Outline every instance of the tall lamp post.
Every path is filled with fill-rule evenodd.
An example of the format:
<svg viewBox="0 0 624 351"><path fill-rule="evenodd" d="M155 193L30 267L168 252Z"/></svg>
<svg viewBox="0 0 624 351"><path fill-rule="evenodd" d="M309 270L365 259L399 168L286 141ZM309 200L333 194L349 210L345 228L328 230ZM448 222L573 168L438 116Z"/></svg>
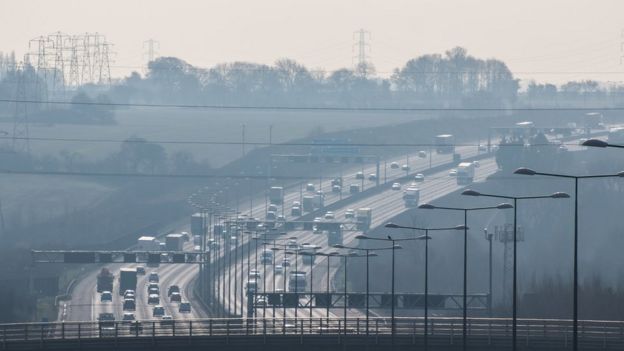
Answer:
<svg viewBox="0 0 624 351"><path fill-rule="evenodd" d="M425 232L425 235L416 237L417 240L425 240L425 263L424 286L425 292L424 294L425 298L424 305L425 303L424 312L424 346L426 351L428 348L428 243L431 238L429 235L429 231L461 230L465 230L464 225L460 225L453 227L431 228L424 228L408 226L403 226L392 223L386 223L385 228L402 229L419 230Z"/></svg>
<svg viewBox="0 0 624 351"><path fill-rule="evenodd" d="M366 257L366 290L365 294L366 304L366 332L368 336L369 330L369 295L370 297L369 288L369 257L375 257L379 256L373 251L392 250L392 247L376 248L368 248L352 247L338 244L333 246L334 248L341 249L345 249L363 251L365 252L364 256Z"/></svg>
<svg viewBox="0 0 624 351"><path fill-rule="evenodd" d="M417 238L409 238L395 239L388 235L387 238L379 238L371 237L364 235L357 235L356 239L362 240L366 240L387 241L393 243L390 249L392 253L391 276L391 330L392 340L394 343L394 337L396 329L395 318L395 258L395 251L403 248L395 243L405 241L411 241L419 239Z"/></svg>
<svg viewBox="0 0 624 351"><path fill-rule="evenodd" d="M506 203L502 203L496 206L479 207L465 208L436 206L431 204L423 204L418 207L422 209L438 209L456 211L462 211L464 214L464 224L463 265L463 318L462 320L463 350L466 351L467 347L467 235L468 231L467 220L467 212L496 209L508 209L514 207L510 204Z"/></svg>
<svg viewBox="0 0 624 351"><path fill-rule="evenodd" d="M469 189L462 192L462 195L471 196L479 196L513 200L513 253L512 304L512 350L517 350L517 204L518 200L550 199L571 198L567 193L557 192L549 195L533 196L512 196L489 194L479 192L474 190Z"/></svg>
<svg viewBox="0 0 624 351"><path fill-rule="evenodd" d="M620 172L616 174L577 176L551 173L537 172L528 168L519 168L513 173L523 175L539 175L559 178L574 179L574 238L573 269L573 350L578 351L578 183L579 179L600 178L624 177L624 172Z"/></svg>

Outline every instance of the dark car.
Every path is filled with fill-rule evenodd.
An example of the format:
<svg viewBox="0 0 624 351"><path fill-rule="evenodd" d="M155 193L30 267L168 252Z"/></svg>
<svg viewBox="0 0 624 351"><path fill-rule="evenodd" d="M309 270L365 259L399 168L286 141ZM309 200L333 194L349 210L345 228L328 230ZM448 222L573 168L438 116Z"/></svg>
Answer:
<svg viewBox="0 0 624 351"><path fill-rule="evenodd" d="M181 296L179 292L173 292L170 296L170 301L173 302L181 302Z"/></svg>
<svg viewBox="0 0 624 351"><path fill-rule="evenodd" d="M171 285L168 290L168 296L170 296L175 292L180 293L180 289L179 286L175 285Z"/></svg>
<svg viewBox="0 0 624 351"><path fill-rule="evenodd" d="M124 299L123 308L123 310L127 310L134 311L136 308L136 304L134 299Z"/></svg>
<svg viewBox="0 0 624 351"><path fill-rule="evenodd" d="M179 312L182 313L190 313L191 311L191 304L188 302L181 302L179 306Z"/></svg>

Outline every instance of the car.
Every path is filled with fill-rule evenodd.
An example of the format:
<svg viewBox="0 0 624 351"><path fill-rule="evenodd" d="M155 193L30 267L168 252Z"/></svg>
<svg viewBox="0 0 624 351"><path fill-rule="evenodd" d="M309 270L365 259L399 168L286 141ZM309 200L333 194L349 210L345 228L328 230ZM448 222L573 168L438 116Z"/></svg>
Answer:
<svg viewBox="0 0 624 351"><path fill-rule="evenodd" d="M452 169L449 173L449 176L454 177L458 176L457 175L457 171L456 169Z"/></svg>
<svg viewBox="0 0 624 351"><path fill-rule="evenodd" d="M343 182L342 178L339 177L337 178L332 179L331 184L332 186L337 185L342 186L342 182Z"/></svg>
<svg viewBox="0 0 624 351"><path fill-rule="evenodd" d="M214 239L209 239L209 246L216 249L220 247L220 243L218 242Z"/></svg>
<svg viewBox="0 0 624 351"><path fill-rule="evenodd" d="M282 262L282 266L285 267L289 267L290 265L290 259L285 257Z"/></svg>
<svg viewBox="0 0 624 351"><path fill-rule="evenodd" d="M401 188L401 184L399 183L393 183L391 187L392 190L400 190Z"/></svg>
<svg viewBox="0 0 624 351"><path fill-rule="evenodd" d="M368 175L368 180L371 181L375 181L377 178L376 174L375 174L372 173Z"/></svg>
<svg viewBox="0 0 624 351"><path fill-rule="evenodd" d="M300 207L301 205L300 201L293 201L292 206L293 207Z"/></svg>
<svg viewBox="0 0 624 351"><path fill-rule="evenodd" d="M123 310L127 310L134 311L136 308L136 304L134 299L124 299L123 306Z"/></svg>
<svg viewBox="0 0 624 351"><path fill-rule="evenodd" d="M277 205L273 204L270 204L268 207L268 211L270 211L277 212L278 210L278 209Z"/></svg>
<svg viewBox="0 0 624 351"><path fill-rule="evenodd" d="M135 299L135 291L129 289L125 291L123 295L124 297L124 299L129 299L127 298Z"/></svg>
<svg viewBox="0 0 624 351"><path fill-rule="evenodd" d="M163 306L157 305L158 306L154 306L152 312L153 310L153 317L161 317L165 315L165 310Z"/></svg>
<svg viewBox="0 0 624 351"><path fill-rule="evenodd" d="M263 296L258 296L256 300L256 306L260 306L260 307L268 305L265 297Z"/></svg>
<svg viewBox="0 0 624 351"><path fill-rule="evenodd" d="M236 245L238 240L237 236L230 236L230 242L232 245Z"/></svg>
<svg viewBox="0 0 624 351"><path fill-rule="evenodd" d="M181 296L179 292L173 292L170 296L170 302L181 302Z"/></svg>
<svg viewBox="0 0 624 351"><path fill-rule="evenodd" d="M266 219L270 221L276 220L276 212L270 211L268 211L266 215Z"/></svg>
<svg viewBox="0 0 624 351"><path fill-rule="evenodd" d="M143 266L137 266L136 269L137 274L140 275L145 275L146 273L145 267Z"/></svg>
<svg viewBox="0 0 624 351"><path fill-rule="evenodd" d="M170 285L168 289L168 296L172 296L170 295L175 292L180 293L180 289L178 285Z"/></svg>
<svg viewBox="0 0 624 351"><path fill-rule="evenodd" d="M355 179L364 179L364 175L363 172L359 171L361 172L357 172L355 175Z"/></svg>
<svg viewBox="0 0 624 351"><path fill-rule="evenodd" d="M173 325L174 323L173 317L169 315L163 315L161 318L161 325Z"/></svg>
<svg viewBox="0 0 624 351"><path fill-rule="evenodd" d="M390 164L390 168L393 169L399 169L400 167L398 163L397 162L393 162Z"/></svg>
<svg viewBox="0 0 624 351"><path fill-rule="evenodd" d="M159 285L156 283L152 283L154 282L150 283L149 283L147 287L148 293L150 289L154 289L158 292L160 291L159 289Z"/></svg>
<svg viewBox="0 0 624 351"><path fill-rule="evenodd" d="M314 184L310 183L309 182L306 186L306 191L314 192L315 191L315 187Z"/></svg>
<svg viewBox="0 0 624 351"><path fill-rule="evenodd" d="M156 305L160 303L160 298L158 294L149 294L148 297L148 304L156 304Z"/></svg>
<svg viewBox="0 0 624 351"><path fill-rule="evenodd" d="M358 184L351 184L349 188L349 193L352 194L358 193L360 190L360 185Z"/></svg>
<svg viewBox="0 0 624 351"><path fill-rule="evenodd" d="M341 186L339 185L333 185L332 188L332 192L335 193L340 193L341 191Z"/></svg>
<svg viewBox="0 0 624 351"><path fill-rule="evenodd" d="M157 272L152 272L149 274L148 281L151 282L158 283L159 281L159 277Z"/></svg>
<svg viewBox="0 0 624 351"><path fill-rule="evenodd" d="M425 179L424 175L422 173L418 173L415 177L415 179L414 177L415 182L423 182Z"/></svg>
<svg viewBox="0 0 624 351"><path fill-rule="evenodd" d="M427 156L427 155L426 151L425 151L422 150L418 152L418 156L421 158L426 158Z"/></svg>
<svg viewBox="0 0 624 351"><path fill-rule="evenodd" d="M484 152L487 151L487 147L484 145L478 145L478 151Z"/></svg>
<svg viewBox="0 0 624 351"><path fill-rule="evenodd" d="M286 220L285 216L283 215L278 215L277 217L277 221L281 222L285 222Z"/></svg>
<svg viewBox="0 0 624 351"><path fill-rule="evenodd" d="M287 248L292 250L295 249L295 250L298 249L298 245L295 239L289 239L287 243Z"/></svg>
<svg viewBox="0 0 624 351"><path fill-rule="evenodd" d="M257 270L251 270L249 274L249 278L251 279L252 278L258 279L261 278L261 273Z"/></svg>
<svg viewBox="0 0 624 351"><path fill-rule="evenodd" d="M281 265L276 265L275 264L274 269L275 274L282 274L284 271L284 267Z"/></svg>
<svg viewBox="0 0 624 351"><path fill-rule="evenodd" d="M109 291L104 291L101 293L100 300L102 302L112 302L113 296L112 298L112 293Z"/></svg>
<svg viewBox="0 0 624 351"><path fill-rule="evenodd" d="M335 217L334 212L330 211L328 211L324 216L324 217L326 220L335 219Z"/></svg>
<svg viewBox="0 0 624 351"><path fill-rule="evenodd" d="M480 166L480 165L479 161L473 161L473 162L475 168L479 168Z"/></svg>
<svg viewBox="0 0 624 351"><path fill-rule="evenodd" d="M320 217L315 217L313 220L313 222L320 223L318 222L322 222L322 218Z"/></svg>
<svg viewBox="0 0 624 351"><path fill-rule="evenodd" d="M345 213L345 218L347 219L351 219L355 217L355 211L352 209L347 209Z"/></svg>
<svg viewBox="0 0 624 351"><path fill-rule="evenodd" d="M178 311L181 313L190 313L191 311L191 304L188 302L181 302L179 306Z"/></svg>
<svg viewBox="0 0 624 351"><path fill-rule="evenodd" d="M245 291L246 295L255 293L258 289L258 283L257 281L249 278L245 286Z"/></svg>
<svg viewBox="0 0 624 351"><path fill-rule="evenodd" d="M408 171L410 170L410 166L406 164L405 164L401 166L401 169L404 171Z"/></svg>
<svg viewBox="0 0 624 351"><path fill-rule="evenodd" d="M558 149L560 152L564 152L568 151L568 148L564 145L560 145L558 148Z"/></svg>
<svg viewBox="0 0 624 351"><path fill-rule="evenodd" d="M130 312L124 312L122 318L122 323L127 324L134 322L136 319L134 313Z"/></svg>
<svg viewBox="0 0 624 351"><path fill-rule="evenodd" d="M291 216L301 216L301 208L298 206L293 206L291 210Z"/></svg>
<svg viewBox="0 0 624 351"><path fill-rule="evenodd" d="M114 322L115 318L113 313L107 312L102 312L104 313L99 313L98 320L100 322Z"/></svg>
<svg viewBox="0 0 624 351"><path fill-rule="evenodd" d="M128 322L130 323L129 330L130 333L135 334L142 333L143 331L143 326L141 322L139 321L135 321L133 322Z"/></svg>

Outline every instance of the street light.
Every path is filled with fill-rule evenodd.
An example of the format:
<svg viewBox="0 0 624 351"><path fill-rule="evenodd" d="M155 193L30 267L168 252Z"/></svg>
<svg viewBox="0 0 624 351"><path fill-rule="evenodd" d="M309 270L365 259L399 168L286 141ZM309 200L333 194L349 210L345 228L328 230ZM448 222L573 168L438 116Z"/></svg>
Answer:
<svg viewBox="0 0 624 351"><path fill-rule="evenodd" d="M310 259L310 287L309 308L309 315L310 325L312 324L313 304L312 306L313 292L313 269L315 260L315 256L317 256L316 252L303 251L301 254L303 256L308 256ZM319 245L313 247L309 247L314 250L320 249Z"/></svg>
<svg viewBox="0 0 624 351"><path fill-rule="evenodd" d="M365 251L366 263L366 294L365 292L366 298L366 330L368 336L369 328L369 257L375 257L379 255L371 251L392 250L392 247L378 248L365 248L353 247L345 246L341 244L337 244L332 247L339 249L345 249Z"/></svg>
<svg viewBox="0 0 624 351"><path fill-rule="evenodd" d="M573 350L578 351L578 179L599 178L603 178L624 177L624 172L620 172L616 174L578 176L550 173L538 172L528 168L519 168L513 172L514 174L525 175L540 175L561 178L574 179L574 196L575 200L574 209L574 238L573 269Z"/></svg>
<svg viewBox="0 0 624 351"><path fill-rule="evenodd" d="M389 241L392 243L391 249L392 253L391 278L391 329L392 341L394 344L395 326L395 249L402 249L402 247L396 244L396 242L405 241L410 241L417 240L417 238L410 238L394 239L388 235L387 238L379 238L371 237L361 234L363 235L358 235L354 238L361 240L366 240Z"/></svg>
<svg viewBox="0 0 624 351"><path fill-rule="evenodd" d="M471 196L479 196L514 200L513 201L513 205L514 209L513 214L513 256L512 301L512 350L517 350L517 200L543 199L551 198L554 199L571 198L568 194L563 192L557 192L549 195L533 196L510 196L490 194L481 193L474 190L469 189L462 192L462 195Z"/></svg>
<svg viewBox="0 0 624 351"><path fill-rule="evenodd" d="M510 204L506 203L502 203L496 206L478 207L467 208L449 207L436 206L431 204L426 203L419 206L422 209L440 209L445 210L460 211L464 212L464 228L463 269L463 318L462 322L463 336L463 350L467 350L467 234L468 230L467 221L467 216L468 212L475 211L495 209L508 209L514 207Z"/></svg>
<svg viewBox="0 0 624 351"><path fill-rule="evenodd" d="M330 306L332 301L330 293L330 257L335 256L339 256L338 252L334 252L326 253L318 252L314 254L317 256L322 256L327 258L327 262L326 289L327 306L326 307L326 318L330 319L329 318Z"/></svg>
<svg viewBox="0 0 624 351"><path fill-rule="evenodd" d="M407 226L403 226L392 223L388 223L384 226L387 228L397 229L401 229L420 230L425 232L425 235L414 238L416 239L425 241L425 272L424 276L425 284L424 288L425 290L424 325L424 342L425 350L429 349L428 348L428 243L431 238L429 235L429 231L457 230L465 230L465 225L460 225L453 227L431 228L424 228Z"/></svg>
<svg viewBox="0 0 624 351"><path fill-rule="evenodd" d="M605 141L598 139L589 139L582 143L582 146L595 147L605 148L609 147L618 148L624 148L624 145L611 144Z"/></svg>

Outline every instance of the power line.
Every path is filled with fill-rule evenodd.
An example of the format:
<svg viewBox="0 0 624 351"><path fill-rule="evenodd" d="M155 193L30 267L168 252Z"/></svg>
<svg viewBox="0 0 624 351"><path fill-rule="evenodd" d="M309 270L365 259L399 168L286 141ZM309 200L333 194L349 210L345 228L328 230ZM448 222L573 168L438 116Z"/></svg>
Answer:
<svg viewBox="0 0 624 351"><path fill-rule="evenodd" d="M268 178L274 180L303 180L307 181L314 178L309 176L286 176L272 175L269 177L266 175L252 175L230 174L178 174L156 173L149 174L135 173L111 172L80 172L58 171L32 171L22 170L0 169L0 174L11 175L55 176L86 177L132 178L188 179L229 179L252 180L259 180L266 181ZM520 179L524 180L547 180L552 178L545 176L524 177L515 175L507 176L496 176L494 180L516 180ZM455 179L448 176L429 176L425 178L429 180L444 179ZM336 177L326 177L323 179L331 179Z"/></svg>
<svg viewBox="0 0 624 351"><path fill-rule="evenodd" d="M228 105L181 104L151 104L129 103L93 102L61 101L24 100L10 99L0 99L0 102L13 103L20 103L43 104L66 105L106 106L117 107L167 108L195 109L218 110L268 110L315 111L346 111L397 112L416 112L447 111L482 112L535 111L623 111L624 107L606 107L602 106L586 107L519 107L503 108L499 107L465 108L412 107L340 107L318 106L290 106Z"/></svg>
<svg viewBox="0 0 624 351"><path fill-rule="evenodd" d="M173 140L124 139L100 139L78 138L31 137L27 140L34 141L68 142L91 143L135 143L139 144L143 143L193 145L233 145L238 146L242 145L261 146L274 146L278 147L283 146L304 146L317 147L328 146L371 147L434 147L439 145L432 143L361 143L303 142L286 142L282 143L268 142L231 141ZM579 143L560 143L554 144L536 143L529 146L553 146L564 145L575 146ZM483 146L487 144L457 143L453 145L457 147ZM524 147L524 144L511 144L503 144L495 145L498 147ZM0 140L23 139L5 136L1 136Z"/></svg>

